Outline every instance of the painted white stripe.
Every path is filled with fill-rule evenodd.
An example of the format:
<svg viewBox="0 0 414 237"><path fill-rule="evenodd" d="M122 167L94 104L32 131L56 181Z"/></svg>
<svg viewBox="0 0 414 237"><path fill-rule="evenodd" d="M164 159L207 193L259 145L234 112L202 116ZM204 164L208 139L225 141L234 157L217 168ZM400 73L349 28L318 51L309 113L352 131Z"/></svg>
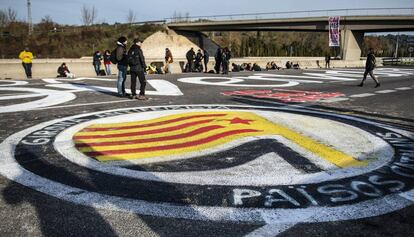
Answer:
<svg viewBox="0 0 414 237"><path fill-rule="evenodd" d="M43 107L52 106L70 101L75 99L77 97L73 93L69 93L62 91L51 90L43 89L32 88L14 87L0 87L0 91L16 91L27 92L31 92L34 94L20 95L15 97L25 98L26 97L36 97L33 95L46 95L46 97L38 100L25 103L16 104L5 106L0 106L0 113L14 112L25 111Z"/></svg>
<svg viewBox="0 0 414 237"><path fill-rule="evenodd" d="M361 94L357 94L349 96L350 97L355 98L359 98L373 96L376 94L368 93L365 93Z"/></svg>
<svg viewBox="0 0 414 237"><path fill-rule="evenodd" d="M0 81L1 82L6 82L7 84L0 83L0 87L15 86L25 85L29 83L30 82L24 81L19 81L4 80ZM9 84L10 83L12 84Z"/></svg>
<svg viewBox="0 0 414 237"><path fill-rule="evenodd" d="M413 88L409 87L402 87L398 88L394 88L397 90L410 90Z"/></svg>
<svg viewBox="0 0 414 237"><path fill-rule="evenodd" d="M396 92L396 90L383 90L379 91L377 91L374 93L384 94Z"/></svg>
<svg viewBox="0 0 414 237"><path fill-rule="evenodd" d="M4 96L0 96L0 100L8 100L21 99L37 97L48 96L48 94L25 94L21 95L14 95Z"/></svg>
<svg viewBox="0 0 414 237"><path fill-rule="evenodd" d="M279 234L284 232L292 227L298 223L279 223L277 224L268 224L261 227L246 235L245 237L273 237Z"/></svg>
<svg viewBox="0 0 414 237"><path fill-rule="evenodd" d="M322 100L319 102L331 103L335 102L346 101L350 99L348 98L339 97L337 98L333 98Z"/></svg>
<svg viewBox="0 0 414 237"><path fill-rule="evenodd" d="M34 109L36 110L40 110L55 109L64 108L75 107L86 106L95 105L106 104L117 103L124 102L124 103L132 101L138 101L136 100L127 100L123 99L125 100L108 101L102 102L89 103L79 104L66 105L60 106L54 106L50 107L40 108Z"/></svg>
<svg viewBox="0 0 414 237"><path fill-rule="evenodd" d="M165 80L147 80L148 84L155 90L146 90L146 95L154 95L175 96L179 96L183 95L180 89L174 84ZM90 91L97 92L112 93L116 94L118 90L114 87L106 87L90 85L80 85L68 84L64 83L62 84L57 84L45 85L48 87L63 89L72 90L76 92ZM130 89L126 89L126 93L130 93Z"/></svg>

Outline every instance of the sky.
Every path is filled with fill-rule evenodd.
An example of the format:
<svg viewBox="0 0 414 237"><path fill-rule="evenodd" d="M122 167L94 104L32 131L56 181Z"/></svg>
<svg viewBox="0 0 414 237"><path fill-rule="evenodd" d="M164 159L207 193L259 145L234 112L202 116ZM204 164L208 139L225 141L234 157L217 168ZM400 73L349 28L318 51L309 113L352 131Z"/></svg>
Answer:
<svg viewBox="0 0 414 237"><path fill-rule="evenodd" d="M187 12L192 16L199 16L229 14L260 13L290 11L340 9L371 8L414 8L414 0L291 0L226 0L159 0L155 1L139 0L31 0L32 4L32 13L33 23L39 23L41 19L47 15L51 17L53 21L60 24L77 25L82 24L81 17L81 8L84 6L90 8L94 6L97 10L97 23L105 22L111 24L116 22L123 23L127 22L127 16L130 9L136 14L136 21L140 21L163 20L161 19L172 17L175 11L184 14ZM27 0L0 0L0 9L6 10L9 7L17 11L17 19L24 21L27 19Z"/></svg>

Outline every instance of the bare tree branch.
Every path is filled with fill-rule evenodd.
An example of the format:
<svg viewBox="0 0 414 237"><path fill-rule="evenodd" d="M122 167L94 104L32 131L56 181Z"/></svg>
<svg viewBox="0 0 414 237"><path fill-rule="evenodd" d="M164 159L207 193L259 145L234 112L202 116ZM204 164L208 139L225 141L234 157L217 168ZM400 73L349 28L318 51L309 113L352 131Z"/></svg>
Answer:
<svg viewBox="0 0 414 237"><path fill-rule="evenodd" d="M9 7L7 10L7 17L9 22L16 22L17 16L17 11Z"/></svg>
<svg viewBox="0 0 414 237"><path fill-rule="evenodd" d="M0 10L0 26L2 27L7 25L8 23L8 19L6 11L2 10Z"/></svg>
<svg viewBox="0 0 414 237"><path fill-rule="evenodd" d="M84 5L81 9L81 19L83 24L87 26L92 25L95 21L97 17L97 11L94 5L92 8L88 8Z"/></svg>
<svg viewBox="0 0 414 237"><path fill-rule="evenodd" d="M127 16L127 22L130 24L134 23L136 20L136 13L131 9L130 8Z"/></svg>

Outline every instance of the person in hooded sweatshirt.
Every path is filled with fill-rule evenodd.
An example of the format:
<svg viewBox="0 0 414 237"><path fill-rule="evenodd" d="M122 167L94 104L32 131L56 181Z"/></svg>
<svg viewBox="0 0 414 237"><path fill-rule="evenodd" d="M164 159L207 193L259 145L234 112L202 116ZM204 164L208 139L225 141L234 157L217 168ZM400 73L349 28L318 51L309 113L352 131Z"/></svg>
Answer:
<svg viewBox="0 0 414 237"><path fill-rule="evenodd" d="M123 97L128 96L128 95L125 91L125 82L127 74L128 63L127 56L127 51L126 49L127 41L126 37L122 36L118 39L117 44L116 53L117 67L118 71L117 90L118 96Z"/></svg>
<svg viewBox="0 0 414 237"><path fill-rule="evenodd" d="M134 39L133 44L130 48L128 52L128 63L130 67L131 81L131 99L146 100L148 99L145 95L146 80L145 75L145 71L146 67L145 58L143 54L143 52L141 48L142 42L138 39ZM136 91L136 82L137 77L138 77L140 84L140 92L138 97L137 98Z"/></svg>

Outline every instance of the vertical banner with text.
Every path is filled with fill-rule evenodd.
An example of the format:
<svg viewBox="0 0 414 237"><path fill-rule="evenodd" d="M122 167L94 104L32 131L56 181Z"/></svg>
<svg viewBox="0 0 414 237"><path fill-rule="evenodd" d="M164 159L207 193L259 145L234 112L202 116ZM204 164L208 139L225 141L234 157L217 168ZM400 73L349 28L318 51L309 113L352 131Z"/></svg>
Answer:
<svg viewBox="0 0 414 237"><path fill-rule="evenodd" d="M340 18L339 16L335 16L333 17L329 17L329 47L339 47L340 45Z"/></svg>

